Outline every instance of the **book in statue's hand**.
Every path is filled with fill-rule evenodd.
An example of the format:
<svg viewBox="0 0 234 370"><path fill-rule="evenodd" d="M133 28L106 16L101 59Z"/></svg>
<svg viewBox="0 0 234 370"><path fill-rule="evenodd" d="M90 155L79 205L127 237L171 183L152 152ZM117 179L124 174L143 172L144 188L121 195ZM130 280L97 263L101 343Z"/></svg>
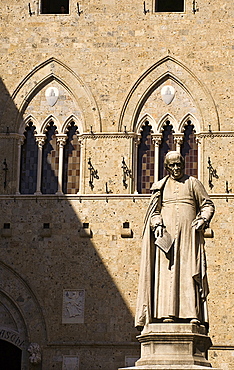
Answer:
<svg viewBox="0 0 234 370"><path fill-rule="evenodd" d="M163 235L156 238L155 243L163 252L168 253L173 243L173 241L170 234L168 233L166 229L163 229Z"/></svg>

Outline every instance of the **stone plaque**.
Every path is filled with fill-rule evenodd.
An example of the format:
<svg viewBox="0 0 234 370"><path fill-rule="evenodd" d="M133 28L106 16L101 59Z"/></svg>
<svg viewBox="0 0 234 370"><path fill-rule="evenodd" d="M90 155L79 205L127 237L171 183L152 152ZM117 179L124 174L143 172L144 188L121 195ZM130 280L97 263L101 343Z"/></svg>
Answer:
<svg viewBox="0 0 234 370"><path fill-rule="evenodd" d="M63 295L63 308L62 323L70 323L68 324L75 323L84 323L84 311L85 291L83 290L64 290Z"/></svg>
<svg viewBox="0 0 234 370"><path fill-rule="evenodd" d="M50 87L46 89L45 94L47 102L51 107L55 105L58 99L59 95L59 90L55 87Z"/></svg>
<svg viewBox="0 0 234 370"><path fill-rule="evenodd" d="M63 356L63 368L61 369L66 370L79 370L79 357L70 355L66 355L68 356Z"/></svg>

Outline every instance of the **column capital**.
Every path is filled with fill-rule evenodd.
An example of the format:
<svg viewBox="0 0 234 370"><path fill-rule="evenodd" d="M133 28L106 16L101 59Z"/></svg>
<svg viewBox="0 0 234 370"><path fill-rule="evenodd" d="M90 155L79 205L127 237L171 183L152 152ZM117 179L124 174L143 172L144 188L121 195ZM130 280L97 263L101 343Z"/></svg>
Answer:
<svg viewBox="0 0 234 370"><path fill-rule="evenodd" d="M162 135L161 133L159 134L151 134L152 138L152 140L155 146L159 146L161 143L162 139Z"/></svg>
<svg viewBox="0 0 234 370"><path fill-rule="evenodd" d="M142 135L138 134L134 137L133 141L134 139L134 144L137 146L140 144L141 136Z"/></svg>
<svg viewBox="0 0 234 370"><path fill-rule="evenodd" d="M19 135L18 142L19 147L21 147L23 145L26 138L25 139L25 135L21 135L20 137Z"/></svg>
<svg viewBox="0 0 234 370"><path fill-rule="evenodd" d="M175 134L173 135L174 139L174 142L178 145L182 145L184 140L184 134Z"/></svg>
<svg viewBox="0 0 234 370"><path fill-rule="evenodd" d="M83 146L84 142L85 142L84 137L82 137L77 135L78 142L80 146Z"/></svg>
<svg viewBox="0 0 234 370"><path fill-rule="evenodd" d="M66 144L67 138L68 138L66 134L58 134L54 135L56 136L57 143L58 143L60 147L62 147Z"/></svg>
<svg viewBox="0 0 234 370"><path fill-rule="evenodd" d="M35 134L34 137L35 135L35 139L37 144L39 148L42 148L45 142L46 138L46 134Z"/></svg>
<svg viewBox="0 0 234 370"><path fill-rule="evenodd" d="M200 137L196 135L195 136L195 141L197 145L200 145L201 143L201 137Z"/></svg>

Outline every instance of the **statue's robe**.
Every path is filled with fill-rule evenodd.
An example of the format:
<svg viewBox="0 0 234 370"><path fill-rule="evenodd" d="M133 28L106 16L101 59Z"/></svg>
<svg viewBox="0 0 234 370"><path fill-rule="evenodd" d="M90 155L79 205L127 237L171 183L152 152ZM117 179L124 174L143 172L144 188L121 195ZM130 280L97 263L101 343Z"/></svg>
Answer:
<svg viewBox="0 0 234 370"><path fill-rule="evenodd" d="M207 225L214 214L214 205L200 181L195 178L184 175L181 179L177 180L167 176L152 186L153 193L146 215L143 234L141 263L135 324L140 327L157 319L162 319L171 316L180 319L191 319L196 318L204 323L208 322L206 300L209 290L207 281L203 231L198 231L191 225L193 220L197 218L205 218ZM155 245L155 237L151 229L152 225L161 224L162 222L174 241L170 250L167 254Z"/></svg>

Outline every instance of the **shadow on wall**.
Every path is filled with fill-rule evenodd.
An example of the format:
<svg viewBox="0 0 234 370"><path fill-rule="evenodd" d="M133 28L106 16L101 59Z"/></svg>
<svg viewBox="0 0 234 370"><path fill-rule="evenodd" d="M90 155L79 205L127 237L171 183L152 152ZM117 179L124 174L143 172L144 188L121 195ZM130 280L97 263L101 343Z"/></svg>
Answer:
<svg viewBox="0 0 234 370"><path fill-rule="evenodd" d="M8 107L12 117L16 117L18 114L18 110L11 98L10 94L1 78L0 79L0 133L4 133L13 132L14 128L14 124L15 123L10 120L6 122L3 121L3 116L6 112L6 107Z"/></svg>
<svg viewBox="0 0 234 370"><path fill-rule="evenodd" d="M1 194L10 194L6 197L0 197L0 207L1 217L0 228L6 223L10 224L11 233L6 237L1 237L0 261L12 269L12 275L18 274L29 287L37 299L45 320L47 336L40 339L40 344L43 348L43 368L61 369L61 363L67 355L79 358L80 370L94 369L114 370L125 365L125 356L137 358L139 348L135 338L137 333L134 327L134 320L112 276L116 277L124 290L124 278L129 290L132 285L125 277L129 262L128 251L130 247L117 233L116 218L111 221L109 215L113 210L113 205L97 201L75 199L70 202L64 197L49 195L39 196L14 196L14 177L17 172L17 150L18 140L11 131L10 123L1 121L1 141L0 164L6 157L8 165L6 188L2 186L5 171L1 170ZM31 320L31 305L26 296L22 298L20 290L13 298L8 282L4 281L5 294L9 294L18 310L24 313L24 319L30 342L38 341L37 328ZM2 81L0 87L1 109L10 97ZM15 111L9 117L18 115L13 101L10 108ZM89 222L93 233L89 233L87 222ZM4 127L9 127L9 133L4 132ZM3 271L1 278L7 280ZM118 214L116 202L115 214ZM0 118L4 112L0 110ZM104 260L109 269L104 264Z"/></svg>
<svg viewBox="0 0 234 370"><path fill-rule="evenodd" d="M14 135L15 131L15 121L19 114L18 110L11 98L10 94L1 78L0 81L0 139L1 143L0 158L0 194L11 194L15 193L16 178L17 170L16 164L17 162L17 147L18 139L17 135Z"/></svg>

